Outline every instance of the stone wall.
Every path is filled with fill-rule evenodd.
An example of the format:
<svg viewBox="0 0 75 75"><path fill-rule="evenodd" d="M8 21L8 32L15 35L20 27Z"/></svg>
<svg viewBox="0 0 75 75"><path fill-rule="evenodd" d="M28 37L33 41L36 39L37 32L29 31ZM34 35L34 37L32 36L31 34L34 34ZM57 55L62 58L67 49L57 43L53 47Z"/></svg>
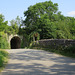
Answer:
<svg viewBox="0 0 75 75"><path fill-rule="evenodd" d="M22 41L23 38L24 37L16 34L15 35L11 34L12 35L9 35L7 39L9 44L11 40L11 39L16 36L20 38Z"/></svg>
<svg viewBox="0 0 75 75"><path fill-rule="evenodd" d="M67 39L46 39L44 40L35 41L37 42L33 43L33 46L37 46L48 47L57 48L55 47L61 46L65 47L66 46L75 45L75 40Z"/></svg>
<svg viewBox="0 0 75 75"><path fill-rule="evenodd" d="M9 44L10 49L11 47L11 41L14 37L18 37L17 39L17 41L19 37L20 39L21 41L23 38L23 36L17 34L13 35L14 34L8 35L7 33L7 40ZM15 41L15 43L16 43L16 42Z"/></svg>

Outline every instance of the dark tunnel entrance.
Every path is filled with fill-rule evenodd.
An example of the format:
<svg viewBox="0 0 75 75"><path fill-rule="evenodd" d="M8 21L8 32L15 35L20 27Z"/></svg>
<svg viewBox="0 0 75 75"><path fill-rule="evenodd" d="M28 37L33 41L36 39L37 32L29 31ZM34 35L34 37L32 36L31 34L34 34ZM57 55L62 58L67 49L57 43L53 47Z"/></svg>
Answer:
<svg viewBox="0 0 75 75"><path fill-rule="evenodd" d="M12 38L10 42L11 49L17 49L21 48L21 39L17 36L16 36Z"/></svg>

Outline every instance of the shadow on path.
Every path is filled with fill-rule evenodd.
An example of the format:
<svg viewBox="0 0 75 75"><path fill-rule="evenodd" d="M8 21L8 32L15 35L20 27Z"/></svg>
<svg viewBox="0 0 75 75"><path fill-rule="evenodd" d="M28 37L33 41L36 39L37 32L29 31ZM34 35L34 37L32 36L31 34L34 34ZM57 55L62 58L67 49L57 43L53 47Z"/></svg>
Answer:
<svg viewBox="0 0 75 75"><path fill-rule="evenodd" d="M2 73L2 75L75 75L75 59L70 58L61 56L56 54L46 52L46 51L39 50L35 50L29 49L26 50L22 49L24 50L19 49L21 50L15 49L17 50L8 50L8 51L10 54L10 59L8 65L7 64L6 68Z"/></svg>

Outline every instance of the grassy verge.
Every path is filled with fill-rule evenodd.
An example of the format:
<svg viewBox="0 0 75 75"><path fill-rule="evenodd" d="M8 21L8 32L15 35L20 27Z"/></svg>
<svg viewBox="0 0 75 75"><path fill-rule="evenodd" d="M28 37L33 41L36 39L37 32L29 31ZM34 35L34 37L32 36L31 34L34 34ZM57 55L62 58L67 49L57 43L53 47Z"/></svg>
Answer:
<svg viewBox="0 0 75 75"><path fill-rule="evenodd" d="M75 46L64 47L64 48L60 46L56 49L52 49L51 47L42 47L38 46L38 47L33 46L33 47L30 48L36 49L40 49L51 52L55 53L69 57L75 58Z"/></svg>
<svg viewBox="0 0 75 75"><path fill-rule="evenodd" d="M0 73L2 69L3 71L3 69L8 61L8 52L2 49L2 51L0 48Z"/></svg>

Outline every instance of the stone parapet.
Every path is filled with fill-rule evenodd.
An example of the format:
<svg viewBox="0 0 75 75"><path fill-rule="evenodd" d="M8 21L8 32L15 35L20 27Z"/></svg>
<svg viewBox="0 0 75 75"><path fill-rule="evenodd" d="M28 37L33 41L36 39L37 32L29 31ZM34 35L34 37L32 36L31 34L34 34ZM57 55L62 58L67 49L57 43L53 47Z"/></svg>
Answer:
<svg viewBox="0 0 75 75"><path fill-rule="evenodd" d="M45 40L40 40L35 42L35 43L32 44L35 46L39 46L48 47L51 46L49 47L54 47L54 48L58 46L64 46L62 47L73 45L75 45L75 40L69 39L43 39Z"/></svg>

